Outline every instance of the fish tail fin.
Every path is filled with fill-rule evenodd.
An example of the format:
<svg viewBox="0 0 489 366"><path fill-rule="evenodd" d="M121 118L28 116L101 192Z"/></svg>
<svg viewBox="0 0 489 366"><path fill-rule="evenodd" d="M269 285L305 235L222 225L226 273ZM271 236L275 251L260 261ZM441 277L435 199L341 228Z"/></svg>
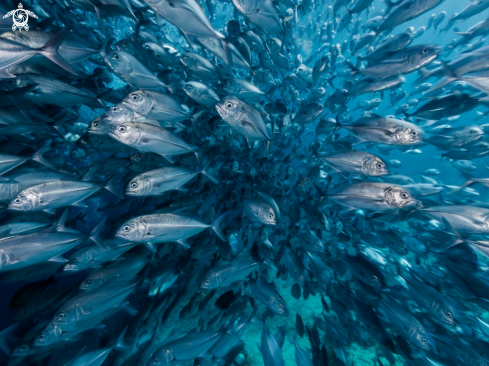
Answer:
<svg viewBox="0 0 489 366"><path fill-rule="evenodd" d="M335 119L336 121L336 125L332 133L334 133L338 130L342 128L343 126L339 121L339 120L338 116L340 115L336 115Z"/></svg>
<svg viewBox="0 0 489 366"><path fill-rule="evenodd" d="M127 332L128 326L128 324L123 330L119 336L116 343L115 348L118 349L128 349L132 348L125 344L124 339Z"/></svg>
<svg viewBox="0 0 489 366"><path fill-rule="evenodd" d="M221 225L226 218L228 214L228 212L226 212L217 219L211 226L215 233L219 236L221 240L226 241L227 241L222 230Z"/></svg>
<svg viewBox="0 0 489 366"><path fill-rule="evenodd" d="M355 74L359 73L359 71L357 67L355 66L350 62L347 63L351 70L352 70L351 75L355 75Z"/></svg>
<svg viewBox="0 0 489 366"><path fill-rule="evenodd" d="M56 170L56 168L53 164L43 157L43 154L51 150L51 146L52 140L48 140L42 147L33 154L31 159L53 170Z"/></svg>
<svg viewBox="0 0 489 366"><path fill-rule="evenodd" d="M477 181L473 179L469 179L463 184L457 187L450 192L451 193L457 192L458 191L476 182Z"/></svg>
<svg viewBox="0 0 489 366"><path fill-rule="evenodd" d="M71 65L63 58L62 58L58 52L60 46L66 37L67 31L65 28L55 35L41 48L39 50L40 53L65 70L72 74L77 75Z"/></svg>
<svg viewBox="0 0 489 366"><path fill-rule="evenodd" d="M440 168L442 162L445 156L445 154L442 154L440 158L440 159L439 163L438 168Z"/></svg>
<svg viewBox="0 0 489 366"><path fill-rule="evenodd" d="M444 77L438 82L425 92L427 93L431 92L440 88L448 84L457 80L462 79L455 74L454 74L452 70L443 62L442 63L444 73Z"/></svg>
<svg viewBox="0 0 489 366"><path fill-rule="evenodd" d="M111 42L115 40L114 38L110 38L106 37L102 43L100 49L99 47L98 53L104 56L106 55L107 49L107 48Z"/></svg>
<svg viewBox="0 0 489 366"><path fill-rule="evenodd" d="M460 234L453 227L448 221L445 217L442 217L442 221L448 233L454 236L454 240L448 243L441 248L435 251L440 252L441 252L446 250L452 247L462 243L464 242L461 238Z"/></svg>
<svg viewBox="0 0 489 366"><path fill-rule="evenodd" d="M201 173L208 177L212 181L217 184L219 183L219 179L216 174L219 170L223 163L221 162L217 162L217 167L215 162L213 165L211 162L208 162L201 171Z"/></svg>
<svg viewBox="0 0 489 366"><path fill-rule="evenodd" d="M104 27L102 19L102 15L101 10L96 4L89 0L86 1L91 4L93 6L101 32L106 36L107 36L106 31Z"/></svg>
<svg viewBox="0 0 489 366"><path fill-rule="evenodd" d="M124 193L120 192L118 188L119 183L123 180L122 179L126 173L127 172L122 172L118 174L117 174L111 179L107 183L104 187L107 190L116 196L120 199L124 199Z"/></svg>
<svg viewBox="0 0 489 366"><path fill-rule="evenodd" d="M96 224L94 228L90 231L89 235L89 239L90 239L94 242L99 245L101 245L100 234L105 226L106 220L107 222L108 217L106 216L100 221Z"/></svg>
<svg viewBox="0 0 489 366"><path fill-rule="evenodd" d="M232 49L224 39L220 39L221 44L223 48L225 57L225 63L230 66L233 66L233 60Z"/></svg>
<svg viewBox="0 0 489 366"><path fill-rule="evenodd" d="M196 159L198 164L199 164L199 167L201 167L203 162L203 159L200 151L199 150L195 150L194 153Z"/></svg>
<svg viewBox="0 0 489 366"><path fill-rule="evenodd" d="M96 96L97 101L101 104L103 108L105 108L105 104L102 102L106 99L107 99L113 90L112 88L107 88L107 89L100 93Z"/></svg>
<svg viewBox="0 0 489 366"><path fill-rule="evenodd" d="M60 217L57 224L56 223L55 231L60 232L74 233L78 233L78 231L68 228L65 226L67 218L68 218L69 209L67 208L66 208Z"/></svg>
<svg viewBox="0 0 489 366"><path fill-rule="evenodd" d="M402 112L405 116L406 117L408 118L412 116L412 114L407 112L408 111L402 110Z"/></svg>
<svg viewBox="0 0 489 366"><path fill-rule="evenodd" d="M10 348L7 342L6 343L6 338L18 327L19 323L17 323L12 325L0 332L0 347L6 354L10 356L11 355Z"/></svg>
<svg viewBox="0 0 489 366"><path fill-rule="evenodd" d="M424 67L423 66L420 70L419 68L419 79L416 81L421 81L425 79L431 75L431 71Z"/></svg>

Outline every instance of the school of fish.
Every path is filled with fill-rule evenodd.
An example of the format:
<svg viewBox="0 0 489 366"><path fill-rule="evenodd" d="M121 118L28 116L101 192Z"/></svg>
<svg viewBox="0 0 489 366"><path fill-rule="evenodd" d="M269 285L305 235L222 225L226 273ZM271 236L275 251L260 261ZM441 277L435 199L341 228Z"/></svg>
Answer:
<svg viewBox="0 0 489 366"><path fill-rule="evenodd" d="M443 366L489 366L489 171L489 67L489 1L411 0L26 0L20 5L10 0L0 0L0 308L0 364L30 366L249 366L402 365ZM13 27L18 7L32 11L28 30Z"/></svg>

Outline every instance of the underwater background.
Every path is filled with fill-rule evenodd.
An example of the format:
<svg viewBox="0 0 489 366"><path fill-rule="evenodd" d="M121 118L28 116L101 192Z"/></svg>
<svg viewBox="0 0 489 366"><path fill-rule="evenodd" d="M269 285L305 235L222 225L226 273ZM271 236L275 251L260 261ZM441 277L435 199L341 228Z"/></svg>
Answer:
<svg viewBox="0 0 489 366"><path fill-rule="evenodd" d="M13 29L12 10L22 8L13 1L0 0L0 22L0 207L0 363L7 365L451 365L489 365L488 182L487 94L489 88L486 37L489 1L306 1L90 0L24 1L23 7L38 16L29 16L29 30ZM379 58L361 60L379 49ZM407 43L398 42L398 35L407 35ZM449 20L462 12L461 20Z"/></svg>

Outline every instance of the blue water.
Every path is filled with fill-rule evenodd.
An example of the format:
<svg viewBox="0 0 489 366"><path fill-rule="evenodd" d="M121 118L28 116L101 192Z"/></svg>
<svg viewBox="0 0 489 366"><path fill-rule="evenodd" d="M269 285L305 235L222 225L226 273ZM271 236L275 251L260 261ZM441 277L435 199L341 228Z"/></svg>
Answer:
<svg viewBox="0 0 489 366"><path fill-rule="evenodd" d="M307 300L303 298L295 299L291 294L290 288L294 282L290 276L287 280L270 275L287 304L289 309L289 316L273 316L265 321L274 334L282 327L285 327L286 339L281 351L286 365L295 365L295 350L291 340L296 337L295 316L299 312L307 325L312 325L315 317L320 317L323 312L319 294L311 295ZM390 172L409 176L417 183L422 182L421 174L424 170L435 168L441 172L436 178L438 182L447 185L461 185L466 178L445 159L441 159L442 151L430 145L421 146L421 154L408 154L396 149L390 151L389 155L377 154L384 160L398 159L402 164L402 168L393 168ZM88 208L71 207L69 214L69 221L81 213L85 214L84 219L74 222L74 228L83 232L87 232L106 215L113 217L130 212L130 208L115 206L117 200L108 193L84 200ZM379 357L384 365L388 364L376 342L370 342L365 346L353 340L346 350L349 365L378 365ZM439 27L443 28L450 17L464 8L468 3L452 0L445 0L441 4L415 19L401 25L394 29L390 34L396 34L404 31L409 27L416 29L427 25L431 14L438 14L442 11L447 11L447 17ZM33 280L47 278L50 274L45 273L22 282L1 282L0 287L1 291L0 306L0 329L4 329L11 325L15 311L9 308L10 299L22 286ZM260 341L262 327L257 320L249 325L242 339L248 354L247 364L256 366L263 365L263 358L257 345ZM184 333L196 328L197 318L179 319L179 311L175 311L156 337L163 339L173 330ZM105 24L112 29L111 35L118 41L132 35L135 23L124 18L115 17L111 20L104 20ZM443 46L458 36L453 33L453 28L441 34L431 28L409 45L432 43ZM232 17L234 8L231 3L216 2L215 16L212 22L215 28L225 33L226 22ZM306 26L312 22L324 23L327 18L319 13L333 3L327 1L322 2L318 0L316 12L312 11L299 18L299 25ZM52 272L59 283L65 286L76 286L91 270L82 271L71 275L58 269ZM185 39L171 23L163 21L168 36L182 53L187 50L188 45ZM460 126L485 123L484 119L474 122L478 112L486 112L487 108L481 105L472 111L464 114L453 125ZM394 115L396 107L408 100L404 99L397 105L390 106L389 91L385 91L382 104L372 111L383 116ZM82 105L78 110L78 122L88 123L105 111L101 109L92 109ZM370 100L381 95L364 94L349 101L348 106L353 121L361 116L361 111L352 111L362 100ZM473 25L489 16L489 9L481 13L455 25L463 32ZM480 177L487 177L489 162L485 157L471 161L478 166L471 174ZM409 93L416 85L418 74L415 72L404 76L407 80L401 88ZM302 39L302 58L306 59L317 50L308 46L308 39ZM335 88L326 84L327 95L341 88L346 78L339 76L334 81ZM470 312L489 322L489 314L481 308L471 305ZM330 43L342 43L352 37L347 28L340 33ZM382 1L375 1L369 11L369 17L376 15L386 4ZM126 82L114 75L114 81L107 86L115 90L125 88ZM487 202L488 188L477 185L477 191L481 194L476 198L482 202ZM61 155L65 154L67 161L74 144L63 141ZM292 144L300 143L304 150L313 140L313 135L303 139L298 138ZM311 347L306 336L297 340L298 344L309 352ZM57 361L56 353L51 359L38 365L65 365ZM452 60L458 55L458 50L440 58L447 61ZM93 14L87 14L87 24L96 24L96 19ZM430 254L426 254L420 260L429 268ZM404 258L409 262L414 263L416 254L410 253ZM8 355L0 354L0 361L10 365ZM407 364L401 356L396 356L396 365ZM317 121L307 126L306 134L314 130ZM306 164L294 160L297 176L299 168ZM355 59L348 50L344 56L354 63ZM204 204L208 206L216 205L212 197ZM359 16L363 22L368 19L365 11ZM335 114L326 112L323 117L335 118ZM277 98L281 95L280 87L271 99ZM96 66L87 61L83 61L91 70ZM97 210L103 204L109 208L103 212ZM481 266L487 265L486 260L481 256ZM344 14L344 7L339 13L340 19ZM348 135L343 131L339 131L340 136ZM281 78L280 73L276 73L275 78ZM472 88L466 87L468 91L475 92ZM254 55L255 64L259 59ZM216 140L215 144L224 143ZM88 162L77 162L83 165ZM11 349L16 346L12 342ZM475 42L479 37L470 41ZM104 365L112 364L107 361Z"/></svg>

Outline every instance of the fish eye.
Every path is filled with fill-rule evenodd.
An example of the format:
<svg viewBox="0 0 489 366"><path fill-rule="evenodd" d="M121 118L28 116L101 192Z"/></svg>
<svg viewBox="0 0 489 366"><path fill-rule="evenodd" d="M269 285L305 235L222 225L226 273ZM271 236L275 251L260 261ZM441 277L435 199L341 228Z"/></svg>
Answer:
<svg viewBox="0 0 489 366"><path fill-rule="evenodd" d="M89 287L92 283L92 280L87 280L86 283Z"/></svg>
<svg viewBox="0 0 489 366"><path fill-rule="evenodd" d="M19 198L17 198L13 201L16 203L20 203L21 201L21 199Z"/></svg>
<svg viewBox="0 0 489 366"><path fill-rule="evenodd" d="M228 85L231 86L232 84L232 82L230 81L228 81Z"/></svg>
<svg viewBox="0 0 489 366"><path fill-rule="evenodd" d="M131 95L131 99L134 101L136 101L138 99L137 95L133 95L132 97Z"/></svg>
<svg viewBox="0 0 489 366"><path fill-rule="evenodd" d="M22 350L23 350L27 347L24 345L23 345L19 348Z"/></svg>
<svg viewBox="0 0 489 366"><path fill-rule="evenodd" d="M304 277L302 276L299 277L300 280L304 280Z"/></svg>
<svg viewBox="0 0 489 366"><path fill-rule="evenodd" d="M138 154L138 158L143 158L144 155L142 154Z"/></svg>
<svg viewBox="0 0 489 366"><path fill-rule="evenodd" d="M60 314L59 312L58 319L59 320L60 320L64 319L65 315L65 313L61 312Z"/></svg>
<svg viewBox="0 0 489 366"><path fill-rule="evenodd" d="M474 134L477 132L474 130L470 130L470 134Z"/></svg>
<svg viewBox="0 0 489 366"><path fill-rule="evenodd" d="M225 106L227 109L231 109L233 106L233 104L231 103L226 103Z"/></svg>
<svg viewBox="0 0 489 366"><path fill-rule="evenodd" d="M402 192L401 194L401 198L406 199L410 198L409 197L409 196L406 192Z"/></svg>
<svg viewBox="0 0 489 366"><path fill-rule="evenodd" d="M421 341L422 344L425 345L428 343L426 338L422 338Z"/></svg>
<svg viewBox="0 0 489 366"><path fill-rule="evenodd" d="M415 131L411 131L410 135L411 133L411 136L415 137L413 136L417 136L417 132Z"/></svg>
<svg viewBox="0 0 489 366"><path fill-rule="evenodd" d="M115 60L119 60L119 56L116 54L114 54L112 58Z"/></svg>
<svg viewBox="0 0 489 366"><path fill-rule="evenodd" d="M281 304L279 304L279 308L282 309L283 309L283 305Z"/></svg>
<svg viewBox="0 0 489 366"><path fill-rule="evenodd" d="M429 49L428 48L424 48L422 51L423 54L427 54L429 51Z"/></svg>
<svg viewBox="0 0 489 366"><path fill-rule="evenodd" d="M130 230L130 226L128 225L127 225L123 227L123 230L127 232L128 231Z"/></svg>
<svg viewBox="0 0 489 366"><path fill-rule="evenodd" d="M156 364L158 362L158 358L156 357L152 360L153 364Z"/></svg>
<svg viewBox="0 0 489 366"><path fill-rule="evenodd" d="M206 279L205 282L206 285L209 285L210 284L210 280L208 279Z"/></svg>
<svg viewBox="0 0 489 366"><path fill-rule="evenodd" d="M318 109L320 108L320 105L316 105L315 108Z"/></svg>
<svg viewBox="0 0 489 366"><path fill-rule="evenodd" d="M137 189L138 185L136 182L132 182L134 183L131 183L131 188L135 189L136 187Z"/></svg>
<svg viewBox="0 0 489 366"><path fill-rule="evenodd" d="M112 111L115 112L116 112L118 111L118 107L114 106L113 108L112 106Z"/></svg>
<svg viewBox="0 0 489 366"><path fill-rule="evenodd" d="M381 163L377 163L376 166L376 168L380 170L381 169L383 168L383 164Z"/></svg>
<svg viewBox="0 0 489 366"><path fill-rule="evenodd" d="M310 178L305 178L305 181L308 182L310 181Z"/></svg>
<svg viewBox="0 0 489 366"><path fill-rule="evenodd" d="M119 132L124 133L126 129L126 128L122 126L118 128Z"/></svg>
<svg viewBox="0 0 489 366"><path fill-rule="evenodd" d="M38 337L39 340L43 340L45 337L45 333L41 333Z"/></svg>
<svg viewBox="0 0 489 366"><path fill-rule="evenodd" d="M93 125L93 127L97 127L95 128L99 127L99 123L98 122L94 122Z"/></svg>
<svg viewBox="0 0 489 366"><path fill-rule="evenodd" d="M448 318L452 318L452 316L451 312L447 312L446 315Z"/></svg>
<svg viewBox="0 0 489 366"><path fill-rule="evenodd" d="M14 83L14 81L12 80L10 80L9 79L8 84L13 85Z"/></svg>

